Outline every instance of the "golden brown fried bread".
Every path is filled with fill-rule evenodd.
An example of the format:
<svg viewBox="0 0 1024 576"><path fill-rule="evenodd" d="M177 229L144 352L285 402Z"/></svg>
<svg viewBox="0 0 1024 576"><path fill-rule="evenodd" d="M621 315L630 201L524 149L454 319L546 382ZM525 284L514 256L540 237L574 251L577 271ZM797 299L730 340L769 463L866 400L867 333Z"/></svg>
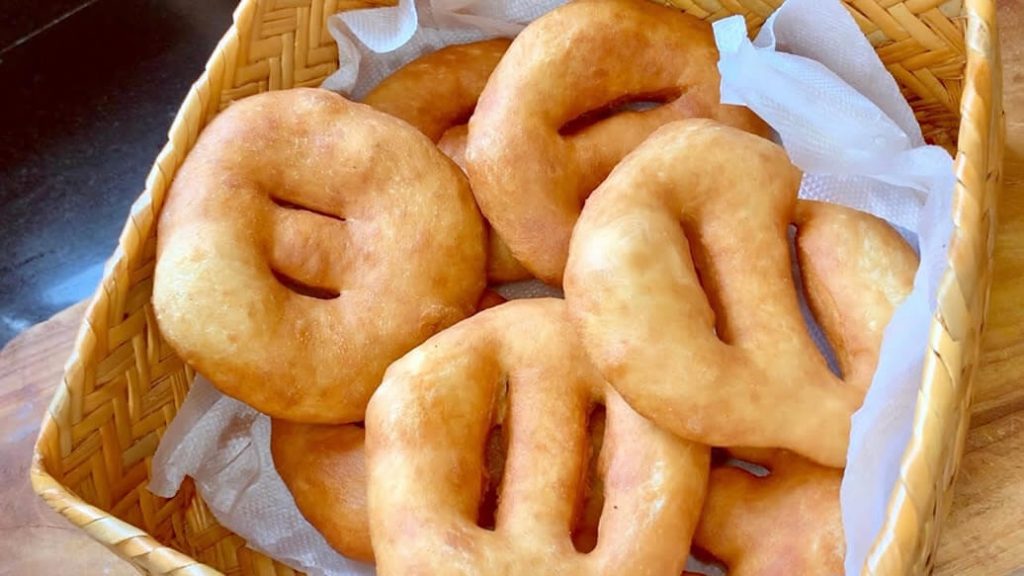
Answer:
<svg viewBox="0 0 1024 576"><path fill-rule="evenodd" d="M379 574L536 574L538 570L554 574L678 574L682 569L705 489L710 454L706 447L681 440L636 414L599 376L576 341L561 299L515 300L480 313L438 334L391 366L369 406L366 420L371 529ZM580 487L587 468L588 420L597 404L606 407L605 429L598 466L604 498L596 547L587 554L574 549L572 534L581 514ZM497 425L508 443L493 531L477 525L489 444Z"/></svg>
<svg viewBox="0 0 1024 576"><path fill-rule="evenodd" d="M464 169L464 154L467 130L465 125L476 106L477 100L489 76L507 49L511 41L501 38L465 44L448 46L414 60L384 80L365 97L365 103L404 120L438 143L439 148ZM531 275L512 256L507 246L491 228L489 232L488 278L491 282L500 283L527 279Z"/></svg>
<svg viewBox="0 0 1024 576"><path fill-rule="evenodd" d="M845 547L839 497L842 471L819 466L790 453L778 451L765 458L754 454L741 458L768 467L770 475L760 478L742 469L724 466L713 470L699 528L694 539L694 545L726 563L729 576L829 576L842 574Z"/></svg>
<svg viewBox="0 0 1024 576"><path fill-rule="evenodd" d="M797 215L797 193L801 176L778 145L749 133L708 120L693 119L664 126L621 163L589 199L573 235L564 287L568 309L597 368L637 411L684 438L717 446L785 447L827 466L842 467L845 461L852 413L859 407L877 362L881 330L899 300L910 291L916 257L883 221L851 210L811 206ZM842 379L833 374L808 333L799 309L787 240L788 227L794 222L803 228L797 239L810 299L817 309L833 313L820 324L844 367Z"/></svg>
<svg viewBox="0 0 1024 576"><path fill-rule="evenodd" d="M434 142L438 142L444 133L452 127L465 124L475 109L479 97L489 77L511 43L508 39L499 38L465 44L451 45L424 55L407 64L382 81L363 99L364 103L407 122L422 132Z"/></svg>
<svg viewBox="0 0 1024 576"><path fill-rule="evenodd" d="M488 226L488 255L487 274L489 282L498 283L514 282L531 278L530 273L515 259L506 243L502 240L493 227ZM465 151L468 129L466 125L458 125L445 132L438 144L439 149L465 170Z"/></svg>
<svg viewBox="0 0 1024 576"><path fill-rule="evenodd" d="M440 139L437 144L440 150L451 159L465 171L466 166L465 159L465 154L466 144L468 137L468 126L464 124L453 127L445 132Z"/></svg>
<svg viewBox="0 0 1024 576"><path fill-rule="evenodd" d="M350 558L372 563L373 559L367 505L367 483L365 463L365 431L360 425L334 425L304 424L272 419L271 449L275 467L302 514L336 551ZM484 480L485 494L491 498L481 502L480 516L494 520L497 496L504 466L505 449L494 441L504 441L500 435L492 435ZM583 538L596 537L598 515L591 514L579 520L577 530ZM596 501L604 502L598 496L585 501L589 507ZM595 452L599 451L600 441L598 437Z"/></svg>
<svg viewBox="0 0 1024 576"><path fill-rule="evenodd" d="M796 253L809 306L833 349L841 372L847 382L867 388L877 367L879 348L884 330L895 308L909 292L919 260L913 250L891 226L874 216L838 205L801 199L797 204L794 219L796 227Z"/></svg>
<svg viewBox="0 0 1024 576"><path fill-rule="evenodd" d="M468 172L479 206L515 257L540 280L560 285L573 226L588 195L623 157L661 125L680 118L707 117L763 134L768 127L746 108L720 105L716 50L710 24L673 9L640 0L584 0L565 4L534 21L519 34L491 76L470 121L466 155ZM665 105L646 111L624 111L602 118L626 101L666 101Z"/></svg>
<svg viewBox="0 0 1024 576"><path fill-rule="evenodd" d="M160 329L179 355L222 391L273 417L313 423L361 422L367 401L390 363L434 333L474 312L485 283L485 238L483 224L463 173L421 133L392 117L324 90L299 89L261 94L234 103L206 127L175 177L160 215L153 301Z"/></svg>
<svg viewBox="0 0 1024 576"><path fill-rule="evenodd" d="M274 419L272 423L271 449L275 467L293 497L300 512L324 537L333 548L347 557L366 562L373 562L366 497L366 483L364 449L364 430L358 425L334 425L300 424Z"/></svg>

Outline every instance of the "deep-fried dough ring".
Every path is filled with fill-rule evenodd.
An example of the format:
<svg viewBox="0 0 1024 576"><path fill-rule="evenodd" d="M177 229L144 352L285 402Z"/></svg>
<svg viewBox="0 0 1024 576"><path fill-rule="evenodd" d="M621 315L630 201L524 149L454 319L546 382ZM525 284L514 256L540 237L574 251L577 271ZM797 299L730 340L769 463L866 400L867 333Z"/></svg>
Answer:
<svg viewBox="0 0 1024 576"><path fill-rule="evenodd" d="M304 424L272 419L271 450L275 467L292 496L299 511L336 551L348 557L370 563L374 562L367 505L367 483L365 461L365 431L359 425L334 425ZM487 462L489 468L485 475L485 493L497 495L504 465L504 451L494 450ZM588 509L579 520L577 532L583 541L596 540L598 515ZM495 517L494 502L484 502L480 516ZM505 300L494 292L485 291L500 300L494 306ZM586 501L587 506L604 499L593 498Z"/></svg>
<svg viewBox="0 0 1024 576"><path fill-rule="evenodd" d="M488 226L488 261L487 274L490 281L496 283L514 282L531 278L529 271L514 257L506 243L502 240L493 227ZM468 130L467 126L463 124L447 130L437 144L440 150L465 170L465 153Z"/></svg>
<svg viewBox="0 0 1024 576"><path fill-rule="evenodd" d="M720 104L717 53L710 24L670 8L636 0L580 0L555 9L527 26L516 38L488 82L470 122L467 155L468 174L481 209L513 253L538 279L560 285L572 230L584 200L618 162L661 124L694 116L711 118L763 134L767 127L748 109ZM562 134L572 121L627 100L671 99L670 103L652 110L623 112L568 134Z"/></svg>
<svg viewBox="0 0 1024 576"><path fill-rule="evenodd" d="M781 148L767 140L706 120L685 120L660 129L615 169L588 201L574 233L564 289L569 310L597 367L637 411L683 437L717 446L786 447L827 466L844 466L852 412L859 407L876 365L882 330L899 300L910 291L917 260L911 249L882 220L838 206L810 204L796 211L800 175ZM787 228L794 220L800 227L797 242L804 280L823 329L844 370L845 382L833 375L811 339L800 314L787 243Z"/></svg>
<svg viewBox="0 0 1024 576"><path fill-rule="evenodd" d="M424 55L407 64L380 82L364 99L364 103L407 122L422 132L434 142L439 141L444 133L452 127L465 124L472 114L486 82L511 43L508 39L499 38L472 43L451 45Z"/></svg>
<svg viewBox="0 0 1024 576"><path fill-rule="evenodd" d="M298 89L261 94L235 103L206 127L178 172L160 216L153 301L161 331L179 354L222 391L269 415L295 421L339 423L361 421L366 404L388 364L438 330L474 312L485 283L484 231L464 174L423 135L397 119L323 90Z"/></svg>
<svg viewBox="0 0 1024 576"><path fill-rule="evenodd" d="M871 382L876 367L883 334L895 308L910 291L918 262L917 257L895 229L873 216L837 205L801 199L797 204L794 216L796 231L796 254L809 306L830 343L845 381L866 391Z"/></svg>
<svg viewBox="0 0 1024 576"><path fill-rule="evenodd" d="M325 538L332 547L345 556L366 562L372 562L373 558L366 501L366 485L363 429L355 425L329 425L301 424L272 419L271 449L275 467L291 493L300 512Z"/></svg>
<svg viewBox="0 0 1024 576"><path fill-rule="evenodd" d="M674 437L633 412L596 373L577 343L560 299L516 300L480 313L440 333L392 365L366 411L371 529L380 574L561 574L679 574L686 560L689 540L704 492L709 449ZM570 534L580 506L577 497L584 474L588 415L594 403L606 405L606 428L600 466L605 501L597 546L589 555L575 551ZM495 528L492 532L477 526L486 440L495 423L509 439Z"/></svg>
<svg viewBox="0 0 1024 576"><path fill-rule="evenodd" d="M729 576L752 576L835 575L842 574L845 547L840 509L840 489L842 471L816 465L793 454L782 451L741 453L734 455L769 468L771 475L761 478L738 468L722 467L712 470L701 520L693 544L727 564Z"/></svg>
<svg viewBox="0 0 1024 576"><path fill-rule="evenodd" d="M365 103L405 121L418 129L439 145L443 152L464 168L465 126L491 73L509 46L511 40L500 38L466 44L449 46L423 56L409 63L385 79L364 98ZM488 277L493 282L508 282L530 278L529 272L516 261L503 241L491 228L489 234Z"/></svg>

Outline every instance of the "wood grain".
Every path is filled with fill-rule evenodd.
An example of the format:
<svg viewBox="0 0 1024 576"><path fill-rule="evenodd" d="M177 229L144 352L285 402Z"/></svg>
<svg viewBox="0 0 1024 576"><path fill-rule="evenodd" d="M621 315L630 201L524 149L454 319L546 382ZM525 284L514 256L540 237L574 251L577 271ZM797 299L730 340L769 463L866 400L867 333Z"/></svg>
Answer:
<svg viewBox="0 0 1024 576"><path fill-rule="evenodd" d="M30 329L8 344L0 353L0 574L22 575L37 574L97 574L118 575L137 574L132 567L50 509L30 488L28 476L33 446L44 414L63 372L63 364L71 352L75 335L85 310L84 302L65 310L49 320Z"/></svg>
<svg viewBox="0 0 1024 576"><path fill-rule="evenodd" d="M1004 65L1004 104L1007 114L1007 141L1003 191L1000 197L994 275L987 326L983 339L981 360L975 376L972 423L951 512L944 526L935 573L941 576L1024 575L1024 305L1024 160L1024 41L1024 2L1009 0L998 3ZM74 339L85 306L76 305L22 334L0 352L0 574L135 574L131 567L46 507L27 484L28 468L36 433Z"/></svg>

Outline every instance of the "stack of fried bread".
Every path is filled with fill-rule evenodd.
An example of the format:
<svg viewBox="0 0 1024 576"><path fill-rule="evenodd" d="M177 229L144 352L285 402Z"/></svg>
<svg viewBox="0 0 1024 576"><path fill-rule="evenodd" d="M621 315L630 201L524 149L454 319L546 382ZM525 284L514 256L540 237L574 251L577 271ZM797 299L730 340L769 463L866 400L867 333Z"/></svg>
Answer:
<svg viewBox="0 0 1024 576"><path fill-rule="evenodd" d="M797 199L801 175L752 111L720 103L717 53L709 23L645 0L576 0L533 21L517 37L450 46L416 59L385 80L360 103L316 88L275 91L236 101L206 127L174 179L160 215L153 302L160 329L179 355L223 392L272 417L272 453L276 468L303 515L341 555L375 564L383 575L436 574L680 575L691 553L736 575L841 574L845 547L838 498L853 412L859 408L876 369L882 334L896 306L910 291L918 257L893 228L873 216L836 205ZM530 278L564 290L564 298L504 300L493 287ZM825 342L816 341L800 308L805 301Z"/></svg>

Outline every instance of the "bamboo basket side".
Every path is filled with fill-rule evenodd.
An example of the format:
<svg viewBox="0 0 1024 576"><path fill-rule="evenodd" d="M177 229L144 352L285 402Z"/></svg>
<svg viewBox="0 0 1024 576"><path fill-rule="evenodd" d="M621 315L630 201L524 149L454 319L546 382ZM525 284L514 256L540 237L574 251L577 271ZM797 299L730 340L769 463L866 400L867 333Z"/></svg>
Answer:
<svg viewBox="0 0 1024 576"><path fill-rule="evenodd" d="M189 91L131 213L88 311L39 435L31 475L33 486L49 505L144 572L156 574L214 574L219 572L262 575L295 573L291 569L245 547L244 540L218 524L188 480L175 498L161 499L146 491L152 454L190 387L193 375L161 338L150 304L156 248L155 222L170 182L204 126L233 100L264 91L316 85L337 68L337 50L327 28L327 18L335 12L394 4L386 0L243 0L234 13L234 22L211 55L204 72ZM931 359L923 379L914 436L905 458L886 527L872 551L866 574L907 573L928 567L937 537L937 520L946 508L966 429L970 382L987 295L1001 142L998 57L993 2L989 0L885 0L848 0L845 4L907 96L928 140L952 149L960 142L957 158L957 235L950 248L950 265L930 343ZM669 4L710 20L739 12L754 32L782 0L669 0Z"/></svg>

